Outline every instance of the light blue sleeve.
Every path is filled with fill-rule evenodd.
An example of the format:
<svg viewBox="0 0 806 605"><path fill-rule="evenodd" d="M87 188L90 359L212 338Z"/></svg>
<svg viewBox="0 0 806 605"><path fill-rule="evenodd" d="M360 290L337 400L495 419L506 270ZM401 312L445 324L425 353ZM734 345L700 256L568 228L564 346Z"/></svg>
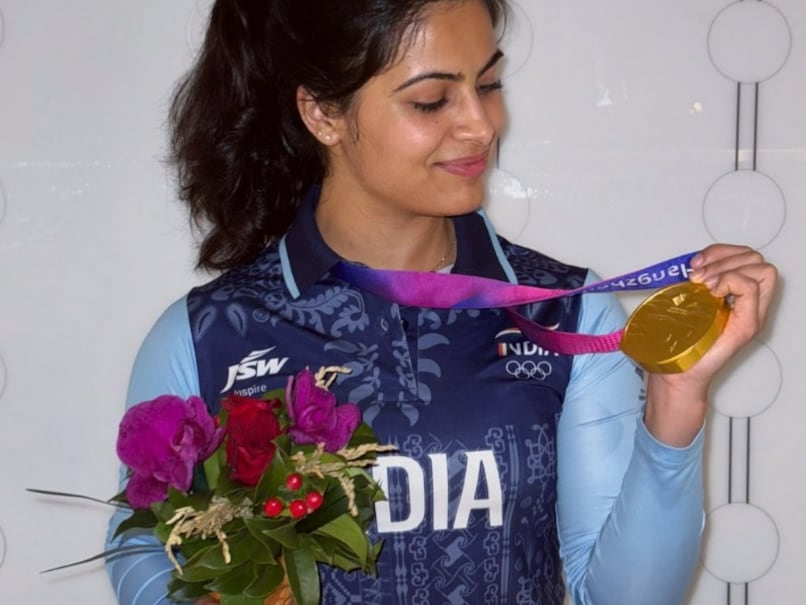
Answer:
<svg viewBox="0 0 806 605"><path fill-rule="evenodd" d="M673 448L654 440L643 423L643 378L629 359L620 353L576 356L558 430L558 531L567 582L576 605L679 605L683 600L697 564L703 518L702 456L703 430L686 448ZM603 294L584 295L579 331L594 334L611 332L624 327L625 315L614 296Z"/></svg>
<svg viewBox="0 0 806 605"><path fill-rule="evenodd" d="M148 334L137 355L130 381L126 407L168 393L186 397L199 394L198 374L188 318L186 301L183 297L168 308ZM106 548L110 549L122 545L137 545L143 548L134 553L116 556L107 560L107 570L119 605L165 605L176 602L168 599L166 587L171 575L172 566L165 553L162 545L149 531L129 531L116 538L112 537L116 528L128 515L128 511L119 511L111 518ZM121 470L121 485L125 484L125 469Z"/></svg>

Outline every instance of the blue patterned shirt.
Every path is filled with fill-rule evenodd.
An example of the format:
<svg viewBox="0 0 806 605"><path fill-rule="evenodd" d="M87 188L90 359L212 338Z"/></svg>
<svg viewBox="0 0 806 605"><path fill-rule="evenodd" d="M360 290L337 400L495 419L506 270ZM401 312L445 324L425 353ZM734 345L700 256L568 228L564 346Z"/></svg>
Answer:
<svg viewBox="0 0 806 605"><path fill-rule="evenodd" d="M295 224L281 241L267 248L254 263L230 271L194 291L164 314L140 351L131 386L129 404L167 392L200 394L215 412L221 398L233 392L250 397L286 385L287 377L307 366L342 365L352 369L331 387L341 401L355 401L382 442L395 444L399 451L382 457L374 472L389 497L377 506L373 534L384 541L376 577L322 568L323 604L491 604L560 605L564 599L563 566L577 603L670 605L681 601L697 558L702 502L700 471L701 437L681 451L655 443L641 422L642 377L620 353L571 357L553 354L524 339L504 311L494 310L441 310L407 307L375 297L328 273L339 258L323 241L314 221L315 191L301 208ZM551 288L574 288L591 279L586 270L569 266L495 236L481 212L454 218L457 240L455 272ZM521 310L539 323L566 331L609 332L623 325L623 314L612 296L597 294L533 304ZM154 605L164 598L168 566L161 554L122 558L108 565L122 604ZM142 575L151 589L131 586ZM674 522L676 530L656 526Z"/></svg>

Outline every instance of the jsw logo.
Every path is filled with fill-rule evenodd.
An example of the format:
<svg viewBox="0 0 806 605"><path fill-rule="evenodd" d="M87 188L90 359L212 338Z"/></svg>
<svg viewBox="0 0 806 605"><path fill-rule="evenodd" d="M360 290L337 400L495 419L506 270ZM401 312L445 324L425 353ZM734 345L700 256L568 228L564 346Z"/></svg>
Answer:
<svg viewBox="0 0 806 605"><path fill-rule="evenodd" d="M254 351L250 353L237 364L228 367L228 376L226 386L220 391L223 393L231 389L236 382L249 379L262 377L268 375L275 375L279 373L288 360L288 357L274 357L266 359L260 359L277 347L271 347L267 349Z"/></svg>

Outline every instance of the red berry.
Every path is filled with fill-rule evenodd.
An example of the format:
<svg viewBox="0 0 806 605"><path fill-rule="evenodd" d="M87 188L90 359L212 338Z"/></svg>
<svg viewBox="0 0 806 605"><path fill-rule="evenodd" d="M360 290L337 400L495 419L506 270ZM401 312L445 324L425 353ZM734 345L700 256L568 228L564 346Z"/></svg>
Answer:
<svg viewBox="0 0 806 605"><path fill-rule="evenodd" d="M305 501L308 508L309 512L311 512L317 509L321 506L323 501L323 497L321 493L315 490L307 493L305 497Z"/></svg>
<svg viewBox="0 0 806 605"><path fill-rule="evenodd" d="M289 509L290 513L294 518L299 519L306 515L308 511L308 506L301 500L297 499L290 502Z"/></svg>
<svg viewBox="0 0 806 605"><path fill-rule="evenodd" d="M286 484L287 488L293 491L299 490L302 486L303 482L303 477L298 473L292 473L286 477Z"/></svg>
<svg viewBox="0 0 806 605"><path fill-rule="evenodd" d="M264 502L263 510L264 514L269 517L277 517L282 511L284 507L283 502L279 498L275 497L271 497Z"/></svg>

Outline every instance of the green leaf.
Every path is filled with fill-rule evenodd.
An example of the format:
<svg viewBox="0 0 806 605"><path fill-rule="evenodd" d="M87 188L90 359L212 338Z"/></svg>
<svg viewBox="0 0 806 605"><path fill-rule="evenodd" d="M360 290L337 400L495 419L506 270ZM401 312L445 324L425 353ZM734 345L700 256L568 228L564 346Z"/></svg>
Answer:
<svg viewBox="0 0 806 605"><path fill-rule="evenodd" d="M284 488L286 476L293 470L284 456L278 448L269 466L264 472L258 484L255 488L255 492L254 497L255 501L261 503L271 496L279 493Z"/></svg>
<svg viewBox="0 0 806 605"><path fill-rule="evenodd" d="M281 551L281 545L263 532L266 530L270 530L277 526L276 524L269 524L264 522L268 519L249 519L244 521L247 528L251 535L260 543L260 547L256 548L253 554L253 559L256 563L263 564L277 564L277 558Z"/></svg>
<svg viewBox="0 0 806 605"><path fill-rule="evenodd" d="M376 562L381 552L384 545L383 539L372 544L368 565L366 571L371 574L377 576L377 571Z"/></svg>
<svg viewBox="0 0 806 605"><path fill-rule="evenodd" d="M228 571L221 575L208 585L211 591L218 592L224 595L242 595L246 589L254 580L256 576L254 563L247 562Z"/></svg>
<svg viewBox="0 0 806 605"><path fill-rule="evenodd" d="M235 520L232 526L224 527L228 536L227 540L230 547L230 552L232 559L232 564L239 564L244 561L251 558L253 552L257 544L255 540L247 530L244 523L240 520Z"/></svg>
<svg viewBox="0 0 806 605"><path fill-rule="evenodd" d="M208 506L210 499L210 493L200 494L191 494L168 487L168 498L167 502L176 510L185 507L189 506L197 510L204 510Z"/></svg>
<svg viewBox="0 0 806 605"><path fill-rule="evenodd" d="M183 567L183 575L190 581L197 581L211 578L210 571L219 572L237 567L243 563L249 561L255 546L255 541L247 531L242 530L228 535L227 541L230 549L231 560L228 564L224 559L223 550L219 542L213 538L209 539L212 546L199 551L194 557L189 559Z"/></svg>
<svg viewBox="0 0 806 605"><path fill-rule="evenodd" d="M315 475L308 475L306 478L309 483L311 488L316 490L324 494L327 490L331 484L335 482L334 478L324 477L318 477Z"/></svg>
<svg viewBox="0 0 806 605"><path fill-rule="evenodd" d="M299 536L294 524L287 523L272 529L262 530L265 535L281 544L284 548L295 549L299 547Z"/></svg>
<svg viewBox="0 0 806 605"><path fill-rule="evenodd" d="M250 490L243 485L231 480L226 472L222 472L218 477L215 492L218 495L225 496L231 500L242 500L244 496L248 494ZM226 462L222 463L222 468L226 468Z"/></svg>
<svg viewBox="0 0 806 605"><path fill-rule="evenodd" d="M126 490L124 489L108 500L111 503L115 503L119 505L131 508L128 502L126 495ZM129 473L127 473L127 477L131 476L129 471Z"/></svg>
<svg viewBox="0 0 806 605"><path fill-rule="evenodd" d="M137 509L132 514L119 524L114 534L115 537L130 529L138 528L153 529L158 522L158 519L152 510L148 509Z"/></svg>
<svg viewBox="0 0 806 605"><path fill-rule="evenodd" d="M283 433L275 438L273 441L277 447L282 456L282 460L284 464L289 464L289 456L292 450L295 446L290 437L287 433ZM304 451L304 446L297 446L296 449Z"/></svg>
<svg viewBox="0 0 806 605"><path fill-rule="evenodd" d="M222 470L222 466L219 455L220 447L215 453L204 461L202 465L203 470L207 485L210 490L215 490L218 485L218 481Z"/></svg>
<svg viewBox="0 0 806 605"><path fill-rule="evenodd" d="M196 556L201 551L209 548L211 544L219 544L216 540L210 538L204 539L198 537L190 539L185 538L181 546L181 553L187 561L188 560Z"/></svg>
<svg viewBox="0 0 806 605"><path fill-rule="evenodd" d="M158 523L153 530L154 534L163 544L166 543L171 532L171 527L164 523Z"/></svg>
<svg viewBox="0 0 806 605"><path fill-rule="evenodd" d="M222 595L221 605L263 605L263 599L249 597L244 594L235 594L233 595Z"/></svg>
<svg viewBox="0 0 806 605"><path fill-rule="evenodd" d="M318 605L320 598L320 582L316 562L310 550L306 549L290 550L284 549L283 558L290 587L297 605Z"/></svg>
<svg viewBox="0 0 806 605"><path fill-rule="evenodd" d="M339 546L339 545L335 540L322 536L311 536L310 547L312 553L316 561L330 565L332 565L332 561L335 553Z"/></svg>
<svg viewBox="0 0 806 605"><path fill-rule="evenodd" d="M256 516L249 519L244 520L244 523L247 528L258 532L271 531L291 523L288 517L274 517Z"/></svg>
<svg viewBox="0 0 806 605"><path fill-rule="evenodd" d="M251 598L264 599L279 587L285 575L283 568L278 564L273 565L259 565L255 567L255 571L256 577L253 583L249 585L244 594Z"/></svg>
<svg viewBox="0 0 806 605"><path fill-rule="evenodd" d="M173 599L180 601L190 601L194 602L210 594L210 590L205 586L205 582L188 582L178 576L174 575L169 581L167 586L168 590L168 596Z"/></svg>
<svg viewBox="0 0 806 605"><path fill-rule="evenodd" d="M243 594L237 594L231 595L222 596L221 605L263 605L263 599L251 598Z"/></svg>
<svg viewBox="0 0 806 605"><path fill-rule="evenodd" d="M350 439L348 446L351 447L355 447L370 443L378 443L377 437L369 425L362 422L356 429ZM374 454L371 454L367 456L374 459Z"/></svg>
<svg viewBox="0 0 806 605"><path fill-rule="evenodd" d="M299 533L309 533L343 514L348 514L348 500L346 496L338 483L334 480L329 489L323 492L323 505L317 510L298 522L297 527Z"/></svg>
<svg viewBox="0 0 806 605"><path fill-rule="evenodd" d="M355 556L344 543L336 539L322 535L313 535L311 538L311 550L316 560L331 566L338 567L346 571L350 571L361 567L360 563Z"/></svg>
<svg viewBox="0 0 806 605"><path fill-rule="evenodd" d="M219 543L215 541L206 548L200 550L183 565L181 579L187 582L204 582L215 579L227 566L223 563L223 559L215 559L216 556L221 557L221 548ZM222 565L218 566L200 564L200 561L205 562L213 561L220 560Z"/></svg>
<svg viewBox="0 0 806 605"><path fill-rule="evenodd" d="M169 520L174 516L176 509L173 505L166 501L164 502L155 503L151 505L150 509L158 520L163 523L167 522Z"/></svg>
<svg viewBox="0 0 806 605"><path fill-rule="evenodd" d="M278 565L278 558L281 552L281 545L264 534L260 531L248 530L251 547L250 560L257 564L266 565Z"/></svg>
<svg viewBox="0 0 806 605"><path fill-rule="evenodd" d="M369 553L369 539L356 521L350 515L343 515L317 529L315 533L321 535L327 536L336 540L344 544L356 557L359 563L363 567L366 563Z"/></svg>
<svg viewBox="0 0 806 605"><path fill-rule="evenodd" d="M193 475L190 490L192 493L203 494L209 492L210 488L203 464L197 464L193 470Z"/></svg>

